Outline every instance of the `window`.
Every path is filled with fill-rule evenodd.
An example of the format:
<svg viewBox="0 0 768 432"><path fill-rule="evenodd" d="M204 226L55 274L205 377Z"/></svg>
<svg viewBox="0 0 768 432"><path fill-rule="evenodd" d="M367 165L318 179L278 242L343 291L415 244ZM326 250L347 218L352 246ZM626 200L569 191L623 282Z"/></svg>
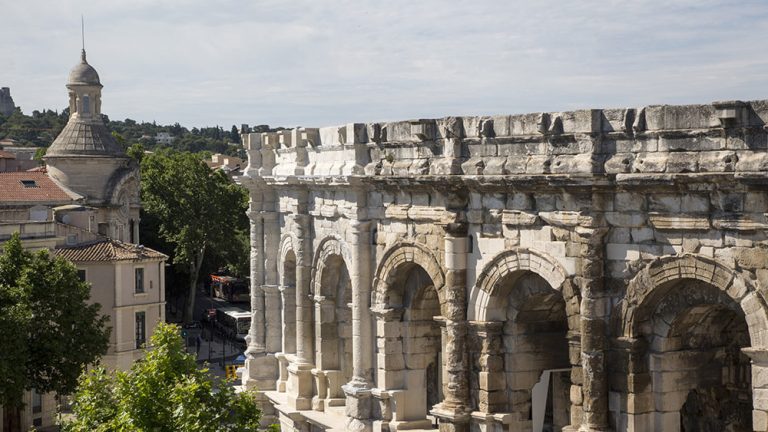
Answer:
<svg viewBox="0 0 768 432"><path fill-rule="evenodd" d="M136 345L137 349L141 348L146 342L146 325L145 312L135 312L135 323Z"/></svg>
<svg viewBox="0 0 768 432"><path fill-rule="evenodd" d="M36 188L38 187L35 180L20 180L20 181L25 188Z"/></svg>
<svg viewBox="0 0 768 432"><path fill-rule="evenodd" d="M36 390L38 389L32 389L32 410L33 414L37 414L42 412L42 395Z"/></svg>
<svg viewBox="0 0 768 432"><path fill-rule="evenodd" d="M84 95L82 99L82 113L85 114L90 114L90 99L88 95Z"/></svg>
<svg viewBox="0 0 768 432"><path fill-rule="evenodd" d="M109 233L107 233L109 226L107 223L98 223L98 234L106 236Z"/></svg>
<svg viewBox="0 0 768 432"><path fill-rule="evenodd" d="M78 277L80 281L85 282L86 280L86 270L82 269L78 269L77 272Z"/></svg>
<svg viewBox="0 0 768 432"><path fill-rule="evenodd" d="M135 271L135 292L136 294L143 293L145 292L144 287L144 269L142 268L136 268Z"/></svg>

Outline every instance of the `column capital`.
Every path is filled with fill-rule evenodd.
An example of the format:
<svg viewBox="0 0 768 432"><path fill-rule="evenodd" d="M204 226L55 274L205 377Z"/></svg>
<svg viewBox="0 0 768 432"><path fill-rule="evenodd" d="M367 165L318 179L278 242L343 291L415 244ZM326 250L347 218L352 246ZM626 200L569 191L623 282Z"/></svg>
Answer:
<svg viewBox="0 0 768 432"><path fill-rule="evenodd" d="M761 365L768 366L768 349L764 348L759 348L747 347L741 349L741 352L748 356L753 362L753 363Z"/></svg>
<svg viewBox="0 0 768 432"><path fill-rule="evenodd" d="M469 321L469 326L474 329L476 333L482 336L485 335L493 335L502 333L504 323L500 321Z"/></svg>
<svg viewBox="0 0 768 432"><path fill-rule="evenodd" d="M460 221L451 222L442 224L440 225L443 229L447 237L468 237L468 232L469 224L466 222Z"/></svg>
<svg viewBox="0 0 768 432"><path fill-rule="evenodd" d="M369 220L365 220L353 219L349 221L350 227L358 231L363 231L369 229L373 221Z"/></svg>

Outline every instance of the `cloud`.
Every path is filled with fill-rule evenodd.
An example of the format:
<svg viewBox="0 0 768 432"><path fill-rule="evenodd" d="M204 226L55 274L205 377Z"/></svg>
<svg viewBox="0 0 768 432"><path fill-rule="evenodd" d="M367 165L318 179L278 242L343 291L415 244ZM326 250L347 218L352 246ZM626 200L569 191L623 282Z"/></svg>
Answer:
<svg viewBox="0 0 768 432"><path fill-rule="evenodd" d="M86 15L86 43L90 61L100 73L104 84L104 109L111 117L195 125L261 124L318 126L351 122L467 114L513 113L595 107L634 106L656 103L704 103L717 99L765 99L767 63L762 60L760 43L768 36L768 3L761 1L745 1L736 6L724 0L668 1L490 1L462 2L438 0L377 2L372 0L212 1L30 1L25 3L3 0L0 21L0 56L5 62L0 84L11 87L15 101L26 110L63 107L66 103L65 79L80 54L79 14Z"/></svg>

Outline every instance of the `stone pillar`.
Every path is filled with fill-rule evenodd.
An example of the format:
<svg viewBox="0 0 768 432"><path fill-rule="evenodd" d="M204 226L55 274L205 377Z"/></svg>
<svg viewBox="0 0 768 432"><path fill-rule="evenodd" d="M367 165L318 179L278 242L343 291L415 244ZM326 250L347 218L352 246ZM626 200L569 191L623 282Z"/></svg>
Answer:
<svg viewBox="0 0 768 432"><path fill-rule="evenodd" d="M282 335L281 340L282 345L281 352L275 355L279 363L279 375L277 378L277 390L281 392L285 392L287 388L289 357L292 358L296 351L296 329L295 286L290 286L282 285L278 287L282 306L280 319Z"/></svg>
<svg viewBox="0 0 768 432"><path fill-rule="evenodd" d="M246 355L251 357L265 352L265 346L264 293L261 288L263 283L264 271L264 265L263 258L265 254L263 240L263 227L261 215L258 211L251 210L247 213L250 220L250 228L251 233L250 240L251 252L250 256L251 310L252 317L249 332L249 345L246 351Z"/></svg>
<svg viewBox="0 0 768 432"><path fill-rule="evenodd" d="M478 407L481 412L488 414L502 412L506 409L506 389L502 345L503 347L502 335L503 323L499 321L478 321L470 323L480 343L478 387Z"/></svg>
<svg viewBox="0 0 768 432"><path fill-rule="evenodd" d="M351 234L348 242L352 252L352 261L349 268L352 290L352 330L353 356L353 379L342 387L346 396L346 414L348 418L346 428L350 431L370 431L372 426L371 415L372 404L371 393L373 375L372 364L373 347L375 343L372 336L372 320L370 308L371 276L371 223L367 221L351 221Z"/></svg>
<svg viewBox="0 0 768 432"><path fill-rule="evenodd" d="M440 419L440 431L468 431L470 414L468 363L466 313L466 278L468 243L467 224L453 223L445 226L445 259L446 275L444 291L445 295L445 303L442 307L442 313L445 318L442 333L444 382L443 389L444 400L433 408L431 414Z"/></svg>
<svg viewBox="0 0 768 432"><path fill-rule="evenodd" d="M276 353L281 351L282 347L282 318L280 312L281 307L280 295L281 293L277 285L262 285L262 291L264 292L265 320L266 333L265 348L267 353Z"/></svg>
<svg viewBox="0 0 768 432"><path fill-rule="evenodd" d="M287 389L289 406L294 409L301 410L311 409L311 404L313 388L312 368L313 350L313 319L313 305L309 297L310 285L311 260L310 217L304 213L294 214L295 231L298 241L296 248L296 351L296 356L288 367L289 379ZM300 193L299 211L306 209L306 198Z"/></svg>
<svg viewBox="0 0 768 432"><path fill-rule="evenodd" d="M317 392L312 401L312 408L317 411L324 411L328 392L327 371L338 369L338 364L334 364L333 358L344 354L338 352L339 345L338 340L338 332L334 330L338 324L335 318L335 309L336 305L333 299L320 295L315 295L313 299L315 311L315 369L312 369L312 373L315 378L315 386Z"/></svg>
<svg viewBox="0 0 768 432"><path fill-rule="evenodd" d="M245 372L242 377L242 383L247 389L256 388L263 390L273 390L278 372L277 362L273 356L268 356L266 350L266 336L264 292L262 288L264 277L263 257L265 256L263 222L259 209L260 203L252 198L248 214L250 221L250 245L251 253L250 257L251 275L250 299L251 303L251 324L247 338L248 344L246 352ZM257 193L251 190L252 194Z"/></svg>
<svg viewBox="0 0 768 432"><path fill-rule="evenodd" d="M748 356L752 361L751 371L752 377L752 389L753 409L752 413L753 431L768 431L768 349L762 348L743 348L742 352Z"/></svg>
<svg viewBox="0 0 768 432"><path fill-rule="evenodd" d="M605 295L603 287L604 251L603 239L606 229L577 227L576 232L586 254L581 257L579 268L579 276L576 280L579 286L582 297L580 310L581 322L581 359L583 379L583 419L580 431L603 431L610 430L608 419L608 380L606 368L607 332L608 315L610 310L610 299Z"/></svg>
<svg viewBox="0 0 768 432"><path fill-rule="evenodd" d="M652 430L654 426L654 417L656 410L652 389L647 354L647 341L643 338L635 338L621 337L613 340L613 348L615 357L626 370L621 379L613 379L615 390L623 393L622 397L626 399L617 417L620 431L624 429L630 432ZM613 374L617 368L615 366Z"/></svg>

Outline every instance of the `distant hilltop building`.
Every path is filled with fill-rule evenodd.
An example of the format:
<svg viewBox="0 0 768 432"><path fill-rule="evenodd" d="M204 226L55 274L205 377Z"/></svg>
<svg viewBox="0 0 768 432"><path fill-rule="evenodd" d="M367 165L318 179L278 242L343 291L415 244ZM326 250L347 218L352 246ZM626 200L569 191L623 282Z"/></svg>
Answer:
<svg viewBox="0 0 768 432"><path fill-rule="evenodd" d="M166 132L159 132L155 137L155 141L159 144L167 145L171 145L173 143L174 139L174 138L170 133Z"/></svg>
<svg viewBox="0 0 768 432"><path fill-rule="evenodd" d="M2 87L0 90L0 114L4 116L9 116L13 113L15 109L15 105L13 100L10 94L10 88L6 87Z"/></svg>

